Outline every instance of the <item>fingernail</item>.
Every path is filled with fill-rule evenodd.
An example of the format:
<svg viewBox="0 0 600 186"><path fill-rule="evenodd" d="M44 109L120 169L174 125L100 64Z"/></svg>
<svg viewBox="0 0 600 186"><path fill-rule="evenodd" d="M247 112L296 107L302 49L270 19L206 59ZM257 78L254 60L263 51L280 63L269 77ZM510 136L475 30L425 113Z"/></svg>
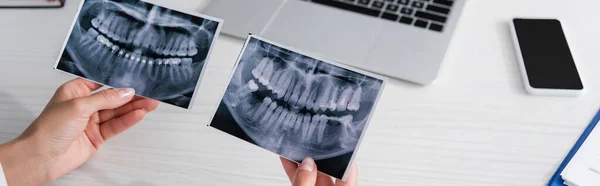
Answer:
<svg viewBox="0 0 600 186"><path fill-rule="evenodd" d="M119 89L118 90L118 91L120 95L121 98L126 98L131 96L134 95L135 91L134 89L130 88L121 88Z"/></svg>
<svg viewBox="0 0 600 186"><path fill-rule="evenodd" d="M299 168L301 170L312 172L314 168L315 163L313 159L309 157L308 157L304 159L300 165Z"/></svg>

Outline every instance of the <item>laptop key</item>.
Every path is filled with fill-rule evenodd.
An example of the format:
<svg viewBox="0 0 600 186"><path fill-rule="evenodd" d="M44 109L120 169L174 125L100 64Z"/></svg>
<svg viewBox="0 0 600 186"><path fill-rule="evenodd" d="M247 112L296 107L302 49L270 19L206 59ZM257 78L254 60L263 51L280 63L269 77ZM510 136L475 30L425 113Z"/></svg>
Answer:
<svg viewBox="0 0 600 186"><path fill-rule="evenodd" d="M415 1L412 3L412 7L417 8L423 8L424 7L424 3L423 2Z"/></svg>
<svg viewBox="0 0 600 186"><path fill-rule="evenodd" d="M398 5L390 4L388 4L386 8L386 10L394 12L397 12L399 8Z"/></svg>
<svg viewBox="0 0 600 186"><path fill-rule="evenodd" d="M431 24L429 28L431 30L441 32L443 30L443 26L438 24L432 23Z"/></svg>
<svg viewBox="0 0 600 186"><path fill-rule="evenodd" d="M368 6L370 4L371 0L358 0L358 3L361 4Z"/></svg>
<svg viewBox="0 0 600 186"><path fill-rule="evenodd" d="M400 12L403 14L410 15L412 15L413 11L413 9L408 8L404 7L406 8L402 8Z"/></svg>
<svg viewBox="0 0 600 186"><path fill-rule="evenodd" d="M412 24L413 20L414 19L409 17L403 16L400 18L400 22L403 23L410 25Z"/></svg>
<svg viewBox="0 0 600 186"><path fill-rule="evenodd" d="M447 19L446 17L441 16L429 13L421 11L416 11L415 16L421 18L426 19L443 23L445 23Z"/></svg>
<svg viewBox="0 0 600 186"><path fill-rule="evenodd" d="M451 6L453 5L453 1L447 0L435 0L432 2L439 4L445 5L447 6Z"/></svg>
<svg viewBox="0 0 600 186"><path fill-rule="evenodd" d="M444 14L448 14L450 11L450 9L441 7L440 6L436 6L429 4L431 5L427 5L426 10L439 13Z"/></svg>
<svg viewBox="0 0 600 186"><path fill-rule="evenodd" d="M410 0L398 0L398 4L407 5L409 4Z"/></svg>
<svg viewBox="0 0 600 186"><path fill-rule="evenodd" d="M384 5L384 3L380 1L373 1L372 6L374 8L378 9L382 9Z"/></svg>
<svg viewBox="0 0 600 186"><path fill-rule="evenodd" d="M382 18L393 21L396 21L398 19L398 15L385 12L385 13L382 14Z"/></svg>
<svg viewBox="0 0 600 186"><path fill-rule="evenodd" d="M359 13L376 17L379 16L380 11L360 6L358 6L342 2L329 0L312 0L312 2L317 3L323 5L334 7L342 9ZM361 1L366 2L370 2L370 0L359 0L359 4Z"/></svg>
<svg viewBox="0 0 600 186"><path fill-rule="evenodd" d="M427 27L428 23L427 21L419 20L415 20L417 21L413 24L418 27L425 28Z"/></svg>
<svg viewBox="0 0 600 186"><path fill-rule="evenodd" d="M396 1L394 0L385 0L390 3L394 3Z"/></svg>

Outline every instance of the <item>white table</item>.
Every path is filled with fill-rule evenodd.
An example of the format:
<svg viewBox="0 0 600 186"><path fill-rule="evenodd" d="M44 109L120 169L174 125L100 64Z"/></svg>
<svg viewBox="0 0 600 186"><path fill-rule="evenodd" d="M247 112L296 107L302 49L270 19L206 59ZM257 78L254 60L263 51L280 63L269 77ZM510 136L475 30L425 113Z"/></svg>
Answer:
<svg viewBox="0 0 600 186"><path fill-rule="evenodd" d="M528 186L545 184L571 146L600 106L600 67L599 58L600 24L597 13L600 2L596 0L501 0L471 0L466 7L438 79L433 85L420 86L392 79L385 90L357 157L361 185L519 185ZM85 165L50 185L126 185L130 186L167 185L287 185L288 181L275 155L206 126L228 81L228 77L242 44L241 40L220 35L206 73L211 80L202 82L193 111L185 111L164 104L137 126L110 141ZM56 87L73 77L52 70L80 0L69 0L65 8L42 10L0 10L0 131L0 142L8 141L23 131L42 109ZM523 89L509 36L508 21L516 16L556 17L562 20L587 87L587 93L579 98L537 97L527 95ZM155 3L186 10L201 10L209 1L191 2L187 0L154 0Z"/></svg>

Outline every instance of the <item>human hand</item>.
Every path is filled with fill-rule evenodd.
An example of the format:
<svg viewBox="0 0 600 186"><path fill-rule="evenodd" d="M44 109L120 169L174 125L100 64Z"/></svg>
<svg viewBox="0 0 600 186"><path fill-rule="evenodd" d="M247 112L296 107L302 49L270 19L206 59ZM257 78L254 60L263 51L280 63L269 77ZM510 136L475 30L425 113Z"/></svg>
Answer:
<svg viewBox="0 0 600 186"><path fill-rule="evenodd" d="M37 185L49 182L58 178L78 167L88 160L106 140L126 130L142 120L147 113L156 109L158 105L157 101L139 97L134 97L134 89L109 89L93 94L91 93L102 86L82 79L74 79L62 85L56 92L40 115L18 138L0 146L0 159L9 185Z"/></svg>
<svg viewBox="0 0 600 186"><path fill-rule="evenodd" d="M280 157L281 162L288 177L292 183L292 186L356 186L357 184L358 170L356 164L353 164L351 168L347 178L345 182L338 180L334 180L330 177L321 173L318 173L316 163L310 158L305 158L300 165L284 158Z"/></svg>

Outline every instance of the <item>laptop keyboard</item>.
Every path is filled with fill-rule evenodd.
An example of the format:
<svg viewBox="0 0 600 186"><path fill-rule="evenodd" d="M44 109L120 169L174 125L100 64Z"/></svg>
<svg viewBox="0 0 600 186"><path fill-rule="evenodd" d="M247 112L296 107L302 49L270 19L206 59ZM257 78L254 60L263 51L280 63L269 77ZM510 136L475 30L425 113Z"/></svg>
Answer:
<svg viewBox="0 0 600 186"><path fill-rule="evenodd" d="M420 28L438 32L442 32L447 21L447 17L454 2L453 0L304 0L324 5L334 7L367 15L380 18L391 21L397 22L401 24L411 25Z"/></svg>

